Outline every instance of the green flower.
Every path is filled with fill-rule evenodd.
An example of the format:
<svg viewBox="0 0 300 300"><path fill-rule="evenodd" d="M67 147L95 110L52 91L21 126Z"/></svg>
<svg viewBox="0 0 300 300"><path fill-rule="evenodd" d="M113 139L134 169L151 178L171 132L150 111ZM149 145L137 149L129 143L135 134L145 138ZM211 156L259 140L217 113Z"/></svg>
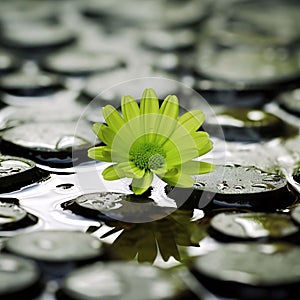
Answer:
<svg viewBox="0 0 300 300"><path fill-rule="evenodd" d="M126 177L132 179L132 189L135 194L141 194L149 188L155 174L170 185L181 187L191 187L194 183L193 175L207 173L214 170L214 164L192 160L212 150L212 143L207 133L203 131L198 131L204 120L205 116L201 110L192 110L178 117L179 111L178 98L174 95L167 96L160 107L156 92L152 89L145 89L139 106L132 96L123 96L121 102L122 115L112 105L106 105L103 109L103 113L106 123L95 123L93 129L98 138L107 145L88 149L88 157L101 161L114 163L101 172L105 180L115 180Z"/></svg>

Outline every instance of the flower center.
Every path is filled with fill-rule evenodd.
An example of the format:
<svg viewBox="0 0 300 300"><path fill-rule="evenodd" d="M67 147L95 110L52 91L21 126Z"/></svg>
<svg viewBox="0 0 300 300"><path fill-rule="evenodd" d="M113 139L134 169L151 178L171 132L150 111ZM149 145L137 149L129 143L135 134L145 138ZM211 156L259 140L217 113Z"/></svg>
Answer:
<svg viewBox="0 0 300 300"><path fill-rule="evenodd" d="M162 147L156 144L150 143L135 143L131 148L129 153L129 157L130 161L134 162L135 166L141 169L150 170L150 169L155 170L161 168L162 168L165 163L165 154Z"/></svg>

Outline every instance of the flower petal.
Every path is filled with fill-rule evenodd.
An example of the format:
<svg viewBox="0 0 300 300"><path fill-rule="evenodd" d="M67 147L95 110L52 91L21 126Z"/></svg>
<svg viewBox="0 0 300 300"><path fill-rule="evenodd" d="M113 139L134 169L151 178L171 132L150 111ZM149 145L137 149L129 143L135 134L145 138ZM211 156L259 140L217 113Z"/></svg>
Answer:
<svg viewBox="0 0 300 300"><path fill-rule="evenodd" d="M150 172L146 173L144 177L136 179L135 177L132 181L132 189L135 194L139 195L145 192L150 186L152 182L153 178L153 173Z"/></svg>
<svg viewBox="0 0 300 300"><path fill-rule="evenodd" d="M159 106L158 99L157 95L153 89L149 88L144 90L140 104L140 113L143 114L158 114L159 112Z"/></svg>
<svg viewBox="0 0 300 300"><path fill-rule="evenodd" d="M122 173L118 167L117 168L117 164L115 164L108 167L102 171L102 175L105 180L110 180L108 181L115 180L119 179L123 177L124 177Z"/></svg>
<svg viewBox="0 0 300 300"><path fill-rule="evenodd" d="M140 110L136 101L133 97L129 96L123 96L121 100L121 108L122 112L125 122L126 122L140 115Z"/></svg>
<svg viewBox="0 0 300 300"><path fill-rule="evenodd" d="M130 162L126 161L128 162L123 162L118 164L118 168L122 169L122 174L124 174L124 177L133 178L140 178L144 176L145 172L145 170L140 169L133 164L135 163Z"/></svg>
<svg viewBox="0 0 300 300"><path fill-rule="evenodd" d="M200 156L205 154L209 152L213 147L213 142L211 140L207 140L207 142L206 143L201 145L198 149L198 155Z"/></svg>
<svg viewBox="0 0 300 300"><path fill-rule="evenodd" d="M111 150L109 147L105 146L97 146L99 147L95 147L88 149L88 157L92 158L93 159L106 162L110 162L112 161L111 156Z"/></svg>
<svg viewBox="0 0 300 300"><path fill-rule="evenodd" d="M174 119L169 116L162 114L158 114L155 120L153 120L152 131L156 134L154 140L153 138L153 142L163 145L172 135L177 126L177 120Z"/></svg>
<svg viewBox="0 0 300 300"><path fill-rule="evenodd" d="M200 110L195 110L184 113L179 119L178 122L190 132L198 130L202 124L205 118L205 117L204 113Z"/></svg>
<svg viewBox="0 0 300 300"><path fill-rule="evenodd" d="M174 119L177 119L179 111L179 109L178 98L174 95L168 95L163 102L159 110L160 113Z"/></svg>
<svg viewBox="0 0 300 300"><path fill-rule="evenodd" d="M181 172L182 171L178 171L175 175L173 171L171 174L167 173L162 179L169 184L174 186L179 187L185 188L192 187L194 183L194 179L189 175Z"/></svg>
<svg viewBox="0 0 300 300"><path fill-rule="evenodd" d="M213 146L213 142L209 139L209 134L203 131L196 131L198 132L194 132L190 133L190 135L193 139L198 150L198 156L203 155L210 151L211 150Z"/></svg>
<svg viewBox="0 0 300 300"><path fill-rule="evenodd" d="M106 125L102 123L96 123L94 124L93 125L93 130L99 139L107 145L111 145L114 139L116 134L111 128Z"/></svg>
<svg viewBox="0 0 300 300"><path fill-rule="evenodd" d="M180 167L183 173L184 172L185 174L194 175L203 174L207 173L212 172L215 170L216 166L214 164L206 163L208 162L193 161L189 161L185 163Z"/></svg>
<svg viewBox="0 0 300 300"><path fill-rule="evenodd" d="M193 148L187 148L180 150L180 148L178 149L174 148L166 154L166 158L167 168L178 165L178 164L182 164L197 157L198 157L198 153L197 149Z"/></svg>
<svg viewBox="0 0 300 300"><path fill-rule="evenodd" d="M107 105L102 109L105 120L109 127L116 132L125 124L124 120L120 115L118 111L111 105Z"/></svg>

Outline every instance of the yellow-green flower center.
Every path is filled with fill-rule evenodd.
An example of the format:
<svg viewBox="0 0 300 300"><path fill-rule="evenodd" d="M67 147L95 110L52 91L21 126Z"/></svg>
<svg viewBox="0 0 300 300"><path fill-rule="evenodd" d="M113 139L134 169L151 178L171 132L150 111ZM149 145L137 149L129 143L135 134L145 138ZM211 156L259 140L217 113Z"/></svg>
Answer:
<svg viewBox="0 0 300 300"><path fill-rule="evenodd" d="M141 143L135 143L131 148L129 154L129 159L134 163L136 167L146 170L151 170L149 169L155 170L163 167L165 163L165 155L164 151L162 147L156 144L152 143L143 143L139 142Z"/></svg>

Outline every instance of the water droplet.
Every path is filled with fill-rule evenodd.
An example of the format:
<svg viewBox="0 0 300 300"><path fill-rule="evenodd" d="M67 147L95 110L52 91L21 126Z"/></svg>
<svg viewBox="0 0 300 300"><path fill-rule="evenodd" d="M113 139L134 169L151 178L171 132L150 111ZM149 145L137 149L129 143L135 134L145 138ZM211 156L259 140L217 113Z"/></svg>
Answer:
<svg viewBox="0 0 300 300"><path fill-rule="evenodd" d="M241 166L233 163L227 163L226 162L225 167L234 168L239 167Z"/></svg>
<svg viewBox="0 0 300 300"><path fill-rule="evenodd" d="M271 184L259 183L256 183L252 184L252 187L256 188L265 189L265 190L268 189L274 189L275 187L275 186Z"/></svg>
<svg viewBox="0 0 300 300"><path fill-rule="evenodd" d="M40 249L48 250L52 250L54 248L54 244L53 241L52 241L48 239L39 239L41 240L37 240L38 247L42 248Z"/></svg>
<svg viewBox="0 0 300 300"><path fill-rule="evenodd" d="M272 182L278 182L282 179L281 178L279 175L271 174L269 175L268 175L262 179L263 181Z"/></svg>
<svg viewBox="0 0 300 300"><path fill-rule="evenodd" d="M100 211L103 211L108 210L106 211L117 209L121 207L122 207L122 205L119 198L117 197L113 197L111 194L110 197L103 197L95 195L97 196L95 197L88 198L83 197L78 199L77 202L78 200L79 205L92 209Z"/></svg>
<svg viewBox="0 0 300 300"><path fill-rule="evenodd" d="M63 190L71 189L74 185L75 184L69 183L64 183L66 184L61 184L56 186L56 188Z"/></svg>
<svg viewBox="0 0 300 300"><path fill-rule="evenodd" d="M59 150L63 150L72 149L72 147L80 147L90 145L89 141L88 141L82 137L79 136L67 135L59 139L57 143L56 144L55 149Z"/></svg>
<svg viewBox="0 0 300 300"><path fill-rule="evenodd" d="M229 188L228 183L227 185L226 181L222 181L224 182L217 184L217 188L220 190L224 190Z"/></svg>
<svg viewBox="0 0 300 300"><path fill-rule="evenodd" d="M252 238L260 237L262 236L266 236L270 233L269 232L266 228L265 229L261 221L254 218L253 219L249 218L236 217L234 220L234 222L240 225L243 229L246 235Z"/></svg>
<svg viewBox="0 0 300 300"><path fill-rule="evenodd" d="M194 185L196 187L201 187L199 188L205 187L205 183L201 182L195 182Z"/></svg>
<svg viewBox="0 0 300 300"><path fill-rule="evenodd" d="M236 185L235 184L234 189L238 190L242 190L246 188L245 187L241 185Z"/></svg>

